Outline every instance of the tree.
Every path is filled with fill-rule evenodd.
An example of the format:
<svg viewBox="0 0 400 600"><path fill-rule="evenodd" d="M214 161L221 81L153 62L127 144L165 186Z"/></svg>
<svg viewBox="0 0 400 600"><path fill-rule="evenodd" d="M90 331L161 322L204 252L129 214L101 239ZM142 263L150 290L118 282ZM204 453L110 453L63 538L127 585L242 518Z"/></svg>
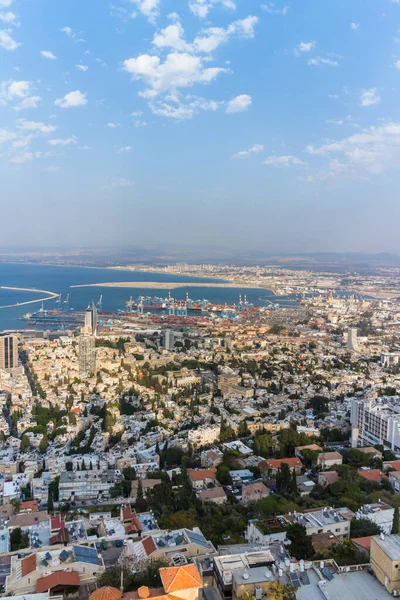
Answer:
<svg viewBox="0 0 400 600"><path fill-rule="evenodd" d="M289 465L286 463L281 463L281 464L277 471L276 476L276 484L277 492L281 494L291 493L293 490L292 476ZM297 484L296 486L296 492L297 490Z"/></svg>
<svg viewBox="0 0 400 600"><path fill-rule="evenodd" d="M274 581L269 584L268 589L267 596L268 594L268 600L296 600L296 587L289 585L284 585L278 582L279 581Z"/></svg>
<svg viewBox="0 0 400 600"><path fill-rule="evenodd" d="M46 435L44 435L41 440L40 442L39 449L40 453L43 454L45 453L48 447L48 440Z"/></svg>
<svg viewBox="0 0 400 600"><path fill-rule="evenodd" d="M307 535L306 527L297 523L294 523L288 526L287 533L287 538L290 542L289 548L290 554L294 556L298 560L302 559L306 560L311 558L315 554L314 549L312 545L311 537Z"/></svg>
<svg viewBox="0 0 400 600"><path fill-rule="evenodd" d="M256 435L254 443L254 453L264 458L269 458L271 450L273 441L271 436L265 433L259 434L261 435Z"/></svg>
<svg viewBox="0 0 400 600"><path fill-rule="evenodd" d="M291 491L291 492L297 495L297 483L296 472L294 468L292 471Z"/></svg>
<svg viewBox="0 0 400 600"><path fill-rule="evenodd" d="M396 505L394 512L394 515L392 529L391 533L393 534L397 534L400 533L400 524L399 513L399 509Z"/></svg>
<svg viewBox="0 0 400 600"><path fill-rule="evenodd" d="M376 523L366 518L360 519L352 519L350 527L350 537L353 538L364 537L376 535L380 534L382 530Z"/></svg>
<svg viewBox="0 0 400 600"><path fill-rule="evenodd" d="M138 483L137 492L135 505L138 512L141 512L145 510L147 506L147 504L144 498L143 487L142 480L140 479L139 478Z"/></svg>
<svg viewBox="0 0 400 600"><path fill-rule="evenodd" d="M123 475L126 480L131 481L135 480L136 478L136 473L135 469L131 466L130 466L123 468Z"/></svg>
<svg viewBox="0 0 400 600"><path fill-rule="evenodd" d="M30 441L28 436L27 435L23 435L21 439L21 443L20 450L22 453L25 453L28 449L30 445Z"/></svg>
<svg viewBox="0 0 400 600"><path fill-rule="evenodd" d="M232 480L229 467L223 464L220 464L217 469L217 471L216 476L219 482L223 485L230 485L232 484Z"/></svg>

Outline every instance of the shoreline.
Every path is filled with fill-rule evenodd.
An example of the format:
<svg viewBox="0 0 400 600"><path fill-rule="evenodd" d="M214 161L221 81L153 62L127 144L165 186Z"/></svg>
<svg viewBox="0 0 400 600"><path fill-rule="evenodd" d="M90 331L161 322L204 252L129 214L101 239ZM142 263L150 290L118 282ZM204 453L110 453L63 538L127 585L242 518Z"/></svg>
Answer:
<svg viewBox="0 0 400 600"><path fill-rule="evenodd" d="M165 282L140 281L136 282L110 282L86 284L82 284L70 286L70 288L99 287L116 288L149 289L162 289L169 290L183 288L191 288L195 287L200 288L245 289L256 289L272 291L268 288L258 285L241 282L216 283L204 282Z"/></svg>

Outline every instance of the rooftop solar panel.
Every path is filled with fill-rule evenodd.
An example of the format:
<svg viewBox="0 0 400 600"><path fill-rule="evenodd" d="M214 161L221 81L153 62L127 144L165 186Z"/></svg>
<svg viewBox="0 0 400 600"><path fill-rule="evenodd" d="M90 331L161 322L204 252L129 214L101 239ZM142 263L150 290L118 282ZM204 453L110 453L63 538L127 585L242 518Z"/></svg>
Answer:
<svg viewBox="0 0 400 600"><path fill-rule="evenodd" d="M98 563L97 551L94 549L85 547L75 546L73 547L75 559L80 562L84 562L97 565Z"/></svg>
<svg viewBox="0 0 400 600"><path fill-rule="evenodd" d="M208 544L206 539L205 539L203 535L191 531L186 531L187 535L187 536L190 542L199 544L200 545L208 548Z"/></svg>
<svg viewBox="0 0 400 600"><path fill-rule="evenodd" d="M305 572L300 572L300 578L303 585L309 585L310 583L309 577L307 573L304 571Z"/></svg>
<svg viewBox="0 0 400 600"><path fill-rule="evenodd" d="M296 573L290 573L290 577L291 581L294 586L299 588L301 584L298 576Z"/></svg>
<svg viewBox="0 0 400 600"><path fill-rule="evenodd" d="M324 567L322 570L323 575L325 576L328 581L332 581L333 577L332 573L329 571L327 567Z"/></svg>
<svg viewBox="0 0 400 600"><path fill-rule="evenodd" d="M69 557L68 551L64 550L60 553L59 558L61 562L65 562Z"/></svg>

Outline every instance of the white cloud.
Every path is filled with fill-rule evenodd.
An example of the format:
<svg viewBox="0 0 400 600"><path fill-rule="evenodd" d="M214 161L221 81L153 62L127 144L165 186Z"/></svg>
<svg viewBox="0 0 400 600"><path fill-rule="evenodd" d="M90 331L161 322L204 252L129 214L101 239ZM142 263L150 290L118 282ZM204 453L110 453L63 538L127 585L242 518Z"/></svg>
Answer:
<svg viewBox="0 0 400 600"><path fill-rule="evenodd" d="M150 21L148 22L154 23L159 14L160 0L130 0L133 4L137 6L138 10Z"/></svg>
<svg viewBox="0 0 400 600"><path fill-rule="evenodd" d="M227 28L217 27L210 27L203 30L201 34L196 37L192 43L187 42L184 38L184 29L179 21L168 26L160 32L155 34L152 43L158 48L170 48L177 51L200 53L208 53L212 52L222 44L227 42L231 37L252 39L255 34L255 27L258 21L258 17L250 15L244 19L232 22Z"/></svg>
<svg viewBox="0 0 400 600"><path fill-rule="evenodd" d="M56 173L60 171L60 167L56 166L49 166L45 168L42 170L49 173Z"/></svg>
<svg viewBox="0 0 400 600"><path fill-rule="evenodd" d="M31 81L16 81L12 79L8 79L7 81L2 81L0 84L0 105L3 104L24 98L29 95L31 88Z"/></svg>
<svg viewBox="0 0 400 600"><path fill-rule="evenodd" d="M252 103L252 97L246 94L243 94L236 97L229 101L226 110L228 114L236 113L246 111Z"/></svg>
<svg viewBox="0 0 400 600"><path fill-rule="evenodd" d="M23 130L38 132L45 134L51 133L55 131L58 127L51 125L47 125L42 122L30 121L21 118L17 120L17 128Z"/></svg>
<svg viewBox="0 0 400 600"><path fill-rule="evenodd" d="M316 42L312 40L313 41L305 42L301 41L298 45L295 50L295 53L307 53L311 51L315 48L316 44Z"/></svg>
<svg viewBox="0 0 400 600"><path fill-rule="evenodd" d="M55 104L63 108L77 107L86 105L88 102L87 98L87 94L77 90L68 93L62 98L55 100Z"/></svg>
<svg viewBox="0 0 400 600"><path fill-rule="evenodd" d="M45 58L53 60L55 60L58 58L50 51L42 50L41 53L41 55Z"/></svg>
<svg viewBox="0 0 400 600"><path fill-rule="evenodd" d="M126 188L133 187L135 183L131 180L121 177L123 178L119 178L112 181L110 187L117 188Z"/></svg>
<svg viewBox="0 0 400 600"><path fill-rule="evenodd" d="M89 67L85 65L79 64L77 64L76 67L77 69L82 71L85 72L89 69Z"/></svg>
<svg viewBox="0 0 400 600"><path fill-rule="evenodd" d="M289 8L290 7L286 5L282 7L278 7L275 3L271 2L268 2L270 3L260 5L261 9L270 14L286 15L288 12Z"/></svg>
<svg viewBox="0 0 400 600"><path fill-rule="evenodd" d="M262 164L269 165L276 167L288 167L291 165L300 165L304 164L303 161L296 157L291 155L285 156L270 156L265 159Z"/></svg>
<svg viewBox="0 0 400 600"><path fill-rule="evenodd" d="M236 8L236 2L233 0L189 0L189 7L192 13L199 18L203 18L207 17L209 12L215 5L219 4L226 9L234 11Z"/></svg>
<svg viewBox="0 0 400 600"><path fill-rule="evenodd" d="M343 125L344 121L343 120L327 119L326 118L325 123L330 124L337 125L339 126Z"/></svg>
<svg viewBox="0 0 400 600"><path fill-rule="evenodd" d="M339 61L328 58L318 56L308 60L308 64L311 66L317 66L326 65L330 66L335 67L339 65Z"/></svg>
<svg viewBox="0 0 400 600"><path fill-rule="evenodd" d="M400 60L397 60L394 65L397 69L400 69Z"/></svg>
<svg viewBox="0 0 400 600"><path fill-rule="evenodd" d="M136 119L133 124L135 128L143 127L147 126L147 122L139 119Z"/></svg>
<svg viewBox="0 0 400 600"><path fill-rule="evenodd" d="M133 147L131 146L123 146L118 149L118 153L126 153L132 151Z"/></svg>
<svg viewBox="0 0 400 600"><path fill-rule="evenodd" d="M29 134L24 136L20 137L14 141L12 145L13 149L20 149L25 148L29 145L31 141L35 136L35 134Z"/></svg>
<svg viewBox="0 0 400 600"><path fill-rule="evenodd" d="M124 61L123 65L123 69L132 75L134 79L143 81L148 87L145 91L140 93L141 96L148 98L153 98L160 94L170 90L175 90L182 88L189 87L197 83L209 83L215 79L219 74L227 71L226 69L215 67L204 67L202 58L185 53L177 53L175 52L168 54L164 62L157 56L153 56L145 54Z"/></svg>
<svg viewBox="0 0 400 600"><path fill-rule="evenodd" d="M12 140L16 138L16 133L6 129L0 129L0 144L3 143L5 143Z"/></svg>
<svg viewBox="0 0 400 600"><path fill-rule="evenodd" d="M355 22L352 22L350 25L351 29L354 30L358 30L360 26L360 24Z"/></svg>
<svg viewBox="0 0 400 600"><path fill-rule="evenodd" d="M116 128L120 126L120 124L116 124L112 122L108 122L110 123L107 123L107 127L112 128Z"/></svg>
<svg viewBox="0 0 400 600"><path fill-rule="evenodd" d="M0 0L0 8L6 8L10 7L13 1L14 0Z"/></svg>
<svg viewBox="0 0 400 600"><path fill-rule="evenodd" d="M309 145L305 150L310 154L330 159L327 166L329 170L328 175L334 170L350 176L358 176L364 171L375 174L379 174L392 167L396 168L400 160L400 123L388 123L379 127L373 126L342 140L331 142L318 148Z"/></svg>
<svg viewBox="0 0 400 600"><path fill-rule="evenodd" d="M52 139L48 141L49 144L53 146L64 146L73 145L77 144L78 140L78 138L74 135L70 136L72 137L61 139Z"/></svg>
<svg viewBox="0 0 400 600"><path fill-rule="evenodd" d="M12 12L11 11L4 13L0 13L0 21L7 24L15 24L17 19L17 16Z"/></svg>
<svg viewBox="0 0 400 600"><path fill-rule="evenodd" d="M212 100L208 100L200 97L187 95L189 96L181 98L180 96L170 97L169 96L168 101L160 101L156 103L152 102L149 106L154 114L179 121L190 119L201 111L216 111L223 103Z"/></svg>
<svg viewBox="0 0 400 600"><path fill-rule="evenodd" d="M82 145L84 146L78 146L78 149L84 151L92 150L91 149L91 147L87 145Z"/></svg>
<svg viewBox="0 0 400 600"><path fill-rule="evenodd" d="M241 151L240 151L233 156L233 158L243 158L248 156L252 154L261 152L264 148L263 145L257 144L255 144L247 150Z"/></svg>
<svg viewBox="0 0 400 600"><path fill-rule="evenodd" d="M29 96L25 98L15 107L16 112L17 111L18 111L30 109L34 109L38 107L38 103L42 100L40 96Z"/></svg>
<svg viewBox="0 0 400 600"><path fill-rule="evenodd" d="M66 33L67 36L73 38L77 35L75 33L71 28L67 26L62 28L61 27L60 31Z"/></svg>
<svg viewBox="0 0 400 600"><path fill-rule="evenodd" d="M7 50L13 51L17 49L21 44L15 41L8 30L0 30L0 47Z"/></svg>
<svg viewBox="0 0 400 600"><path fill-rule="evenodd" d="M9 162L18 164L22 164L31 161L35 159L38 159L43 157L43 153L41 152L25 152L24 154L18 155L13 157L9 159Z"/></svg>
<svg viewBox="0 0 400 600"><path fill-rule="evenodd" d="M381 97L377 94L377 87L376 89L375 87L368 90L363 90L360 96L360 101L362 106L366 107L371 106L377 104L381 101Z"/></svg>

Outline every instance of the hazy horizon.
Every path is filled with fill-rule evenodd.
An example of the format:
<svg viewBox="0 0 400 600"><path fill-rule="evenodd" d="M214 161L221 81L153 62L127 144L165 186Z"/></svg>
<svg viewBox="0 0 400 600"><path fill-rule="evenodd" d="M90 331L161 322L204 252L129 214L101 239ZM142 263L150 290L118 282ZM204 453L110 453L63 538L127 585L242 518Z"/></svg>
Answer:
<svg viewBox="0 0 400 600"><path fill-rule="evenodd" d="M181 246L279 254L330 252L400 253L397 226L399 221L400 147L400 65L399 2L394 0L304 0L300 3L290 0L182 0L117 0L113 2L62 0L54 4L46 0L0 0L0 51L2 71L0 83L0 191L2 215L2 244L44 247Z"/></svg>

